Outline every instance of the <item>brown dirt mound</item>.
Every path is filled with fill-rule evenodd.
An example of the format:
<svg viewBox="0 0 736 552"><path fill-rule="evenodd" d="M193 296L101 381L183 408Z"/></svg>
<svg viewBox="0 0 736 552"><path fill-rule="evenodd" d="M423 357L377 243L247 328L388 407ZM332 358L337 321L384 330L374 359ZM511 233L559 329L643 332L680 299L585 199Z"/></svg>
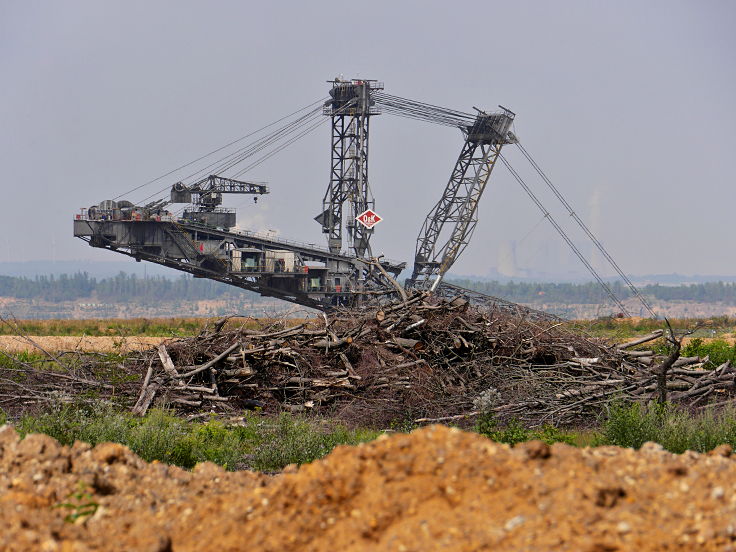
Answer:
<svg viewBox="0 0 736 552"><path fill-rule="evenodd" d="M272 478L247 472L228 473L209 463L198 466L192 473L155 463L147 464L123 447L116 444L60 446L48 436L32 435L21 441L11 427L0 428L0 546L4 550L262 550L266 551L381 550L411 551L444 550L734 550L736 544L736 464L727 446L708 455L691 453L675 456L650 443L640 451L611 447L584 449L530 442L512 449L476 435L437 426L378 440L358 447L340 447L324 459ZM95 512L65 522L64 517L83 509L54 506L61 504L99 504Z"/></svg>

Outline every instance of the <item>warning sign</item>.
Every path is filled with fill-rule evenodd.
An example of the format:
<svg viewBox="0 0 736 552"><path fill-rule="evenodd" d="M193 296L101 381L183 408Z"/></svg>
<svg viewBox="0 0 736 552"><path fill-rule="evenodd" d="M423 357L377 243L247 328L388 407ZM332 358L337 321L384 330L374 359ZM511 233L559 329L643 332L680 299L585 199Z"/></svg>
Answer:
<svg viewBox="0 0 736 552"><path fill-rule="evenodd" d="M356 217L355 219L368 229L372 229L378 223L383 220L379 215L372 210L368 209Z"/></svg>

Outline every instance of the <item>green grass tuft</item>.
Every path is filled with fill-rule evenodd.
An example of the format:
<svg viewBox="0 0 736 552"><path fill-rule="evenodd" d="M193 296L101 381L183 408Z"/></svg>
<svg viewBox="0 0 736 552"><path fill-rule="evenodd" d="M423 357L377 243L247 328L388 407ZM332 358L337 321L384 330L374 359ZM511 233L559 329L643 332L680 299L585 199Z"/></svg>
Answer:
<svg viewBox="0 0 736 552"><path fill-rule="evenodd" d="M709 342L705 342L700 338L694 338L685 345L682 350L682 356L698 356L702 357L709 356L709 362L704 365L705 369L713 369L728 361L732 363L736 363L736 344L732 345L722 339L715 339Z"/></svg>
<svg viewBox="0 0 736 552"><path fill-rule="evenodd" d="M327 454L338 445L352 445L372 440L380 435L379 431L360 429L349 429L341 425L334 425L327 431L315 426L314 422L284 414L275 419L271 419L250 417L249 421L242 430L257 444L250 462L255 469L267 471L278 470L289 464L301 464L310 462Z"/></svg>
<svg viewBox="0 0 736 552"><path fill-rule="evenodd" d="M494 414L490 412L480 415L476 423L475 431L494 441L512 445L531 440L540 440L548 444L559 442L573 445L577 443L578 437L576 433L562 430L550 425L545 425L540 428L528 429L517 419L512 419L504 425L500 424Z"/></svg>
<svg viewBox="0 0 736 552"><path fill-rule="evenodd" d="M327 454L337 445L359 443L374 439L381 432L366 430L352 430L342 426L284 414L274 419L250 413L244 416L242 424L228 425L214 418L205 422L188 422L163 409L154 409L145 417L139 418L106 403L98 403L92 406L84 404L60 404L43 414L23 416L15 425L21 436L31 433L45 433L65 445L71 445L76 439L94 445L104 442L114 442L124 444L146 461L156 460L189 469L199 462L210 461L229 469L246 468L271 471L277 471L289 464L301 464L313 461ZM5 414L0 411L0 423L5 421Z"/></svg>
<svg viewBox="0 0 736 552"><path fill-rule="evenodd" d="M644 406L636 403L630 404L617 402L610 405L607 419L603 422L598 438L594 440L594 445L614 445L638 449L647 441L657 442L672 453L681 453L687 450L706 452L722 444L729 444L736 449L736 409L730 408L719 411L705 410L696 414L673 405L658 405Z"/></svg>

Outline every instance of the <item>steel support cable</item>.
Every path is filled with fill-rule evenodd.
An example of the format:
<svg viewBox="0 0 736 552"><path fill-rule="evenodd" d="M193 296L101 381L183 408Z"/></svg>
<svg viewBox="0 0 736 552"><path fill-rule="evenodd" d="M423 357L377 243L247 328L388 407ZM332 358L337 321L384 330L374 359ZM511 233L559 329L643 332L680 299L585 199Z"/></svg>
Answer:
<svg viewBox="0 0 736 552"><path fill-rule="evenodd" d="M181 180L189 180L198 175L205 172L217 172L220 168L215 166L222 161L240 153L247 149L249 153L252 148L257 148L256 151L247 155L243 159L262 149L261 145L265 142L269 142L273 140L275 135L278 138L283 132L295 124L295 120L282 127L271 134L256 141L219 160L214 162ZM162 189L157 191L140 201L142 203L163 192L169 188L169 184ZM317 112L322 108L319 108L299 118L297 121L312 116L312 114ZM216 167L214 171L209 171L212 167Z"/></svg>
<svg viewBox="0 0 736 552"><path fill-rule="evenodd" d="M318 121L307 128L300 133L292 137L286 142L281 145L276 149L266 154L241 170L234 175L233 178L238 178L249 171L285 149L292 144L313 131L317 128L325 123L329 119L323 118Z"/></svg>
<svg viewBox="0 0 736 552"><path fill-rule="evenodd" d="M384 113L395 116L403 118L425 122L429 122L434 124L438 124L455 128L461 128L467 125L460 124L455 121L444 121L440 120L435 117L428 117L408 114L400 110L393 111L388 109L384 109ZM469 124L466 126L470 126Z"/></svg>
<svg viewBox="0 0 736 552"><path fill-rule="evenodd" d="M408 118L411 118L435 123L444 124L451 126L463 126L466 124L472 124L472 120L468 119L462 119L450 116L445 114L427 110L418 110L404 105L389 103L379 103L384 112Z"/></svg>
<svg viewBox="0 0 736 552"><path fill-rule="evenodd" d="M219 174L225 173L246 160L251 158L260 152L276 146L281 141L287 139L302 128L312 120L304 120L285 129L281 132L258 144L234 158L224 163L216 168L216 173Z"/></svg>
<svg viewBox="0 0 736 552"><path fill-rule="evenodd" d="M241 162L282 137L297 130L300 124L313 117L322 110L320 107L290 122L276 130L270 134L257 140L214 162L184 178L181 180L188 180L196 177L206 172L220 173Z"/></svg>
<svg viewBox="0 0 736 552"><path fill-rule="evenodd" d="M293 126L299 121L305 120L321 110L321 107L301 117L297 121L293 121L285 125L268 136L264 137L213 163L182 179L184 181L189 180L198 175L205 172L222 172L228 169L273 143L284 137L298 130L302 126ZM164 192L171 186L166 184L166 186L141 200L137 203L142 203ZM234 162L223 164L221 162L233 157L233 155L243 155ZM214 170L210 171L211 170L214 166Z"/></svg>
<svg viewBox="0 0 736 552"><path fill-rule="evenodd" d="M276 145L280 141L288 138L310 124L320 116L321 111L321 107L319 107L289 124L265 139L255 144L236 159L231 160L224 164L222 170L228 170L245 160L268 148Z"/></svg>
<svg viewBox="0 0 736 552"><path fill-rule="evenodd" d="M469 117L474 118L474 115L462 111L435 105L389 94L382 92L377 92L373 95L378 99L385 101L391 101L403 104L409 104L424 109L429 109L437 111L440 111L456 115L462 117Z"/></svg>
<svg viewBox="0 0 736 552"><path fill-rule="evenodd" d="M377 104L384 108L386 112L401 116L452 126L463 127L472 125L476 118L475 115L455 110L387 94L379 92L374 95Z"/></svg>
<svg viewBox="0 0 736 552"><path fill-rule="evenodd" d="M652 316L654 318L658 317L652 308L633 283L611 256L602 244L578 215L556 186L550 180L523 146L518 141L516 145L568 212L573 219L584 232L595 246L626 284L632 293Z"/></svg>
<svg viewBox="0 0 736 552"><path fill-rule="evenodd" d="M234 175L233 178L237 178L264 162L271 157L282 151L292 144L313 131L326 122L330 120L329 118L322 118L317 123L313 123L310 127L303 131L298 135L293 137L287 142L283 144L277 149L268 153L257 160ZM353 99L337 110L338 114L346 111L352 107L357 103L357 100ZM246 203L244 201L235 208L240 207Z"/></svg>
<svg viewBox="0 0 736 552"><path fill-rule="evenodd" d="M473 125L476 116L432 105L381 94L375 96L377 104L387 113L403 117L461 128Z"/></svg>
<svg viewBox="0 0 736 552"><path fill-rule="evenodd" d="M408 109L403 106L380 104L384 112L396 116L438 124L464 129L465 127L472 126L474 119L461 119L432 112L424 111L417 111Z"/></svg>
<svg viewBox="0 0 736 552"><path fill-rule="evenodd" d="M386 104L386 109L390 111L399 112L403 115L427 120L431 122L437 122L457 126L471 125L476 118L472 116L459 116L449 113L432 109L418 109L411 105L403 104Z"/></svg>
<svg viewBox="0 0 736 552"><path fill-rule="evenodd" d="M610 287L600 276L597 272L582 254L562 228L516 171L510 164L503 155L499 153L499 157L512 175L548 220L574 253L589 271L601 287L602 287L624 315L630 316L626 308L618 298Z"/></svg>
<svg viewBox="0 0 736 552"><path fill-rule="evenodd" d="M328 119L321 120L316 124L313 122L315 114L322 112L320 107L275 131L270 135L255 142L256 146L254 151L249 150L247 156L221 170L227 170L238 163L267 147L303 128L311 122L311 127L294 137L286 143L281 145L274 151L267 154L242 171L238 172L233 178L238 176L260 164L277 153L281 151L286 147L312 131ZM141 203L167 190L169 186L166 187L143 199ZM355 104L357 100L352 100L340 109L345 110L350 108ZM211 163L205 170L213 166ZM195 175L203 171L199 170ZM232 154L228 156L232 158Z"/></svg>
<svg viewBox="0 0 736 552"><path fill-rule="evenodd" d="M297 135L293 136L290 140L280 145L277 149L266 154L234 175L233 178L237 178L264 162L271 157L282 151L292 144L313 131L331 119L327 118L321 118L317 123L311 122L311 126L310 126ZM338 109L338 114L342 111L346 111L358 102L354 99L349 101L346 105Z"/></svg>
<svg viewBox="0 0 736 552"><path fill-rule="evenodd" d="M146 186L156 182L179 171L223 150L247 138L257 134L266 129L284 120L313 106L324 102L327 98L321 98L277 120L254 131L230 142L198 158L149 181L113 198L115 200L134 192Z"/></svg>
<svg viewBox="0 0 736 552"><path fill-rule="evenodd" d="M210 173L218 174L252 155L261 148L276 140L296 125L300 118L296 121L292 121L274 132L251 143L210 164L187 176L182 180L196 179L209 172Z"/></svg>
<svg viewBox="0 0 736 552"><path fill-rule="evenodd" d="M158 195L163 193L171 188L171 185L166 185L165 187L142 199L142 200L135 202L136 205L141 204L139 205L144 205L146 201L147 201Z"/></svg>

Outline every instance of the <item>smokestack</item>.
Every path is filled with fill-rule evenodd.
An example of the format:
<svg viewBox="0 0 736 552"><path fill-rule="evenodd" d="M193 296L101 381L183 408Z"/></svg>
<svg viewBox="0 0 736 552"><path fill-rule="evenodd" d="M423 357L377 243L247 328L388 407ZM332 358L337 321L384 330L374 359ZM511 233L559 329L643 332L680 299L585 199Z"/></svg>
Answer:
<svg viewBox="0 0 736 552"><path fill-rule="evenodd" d="M516 245L514 241L505 241L501 243L498 254L498 270L501 275L508 277L512 277L517 276L516 255Z"/></svg>

